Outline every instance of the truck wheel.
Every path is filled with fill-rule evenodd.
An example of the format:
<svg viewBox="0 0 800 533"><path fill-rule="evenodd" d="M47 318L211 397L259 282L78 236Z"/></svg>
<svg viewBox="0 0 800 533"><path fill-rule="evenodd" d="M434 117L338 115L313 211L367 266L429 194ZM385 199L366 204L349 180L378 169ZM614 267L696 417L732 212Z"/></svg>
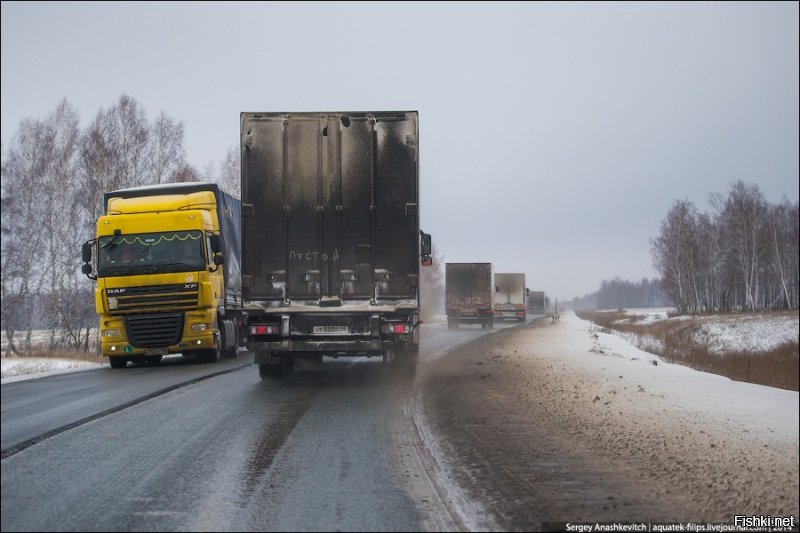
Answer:
<svg viewBox="0 0 800 533"><path fill-rule="evenodd" d="M416 367L418 360L418 352L414 351L402 351L388 350L384 356L383 361L386 366L390 369L393 374L398 373L404 375L414 376L416 371Z"/></svg>
<svg viewBox="0 0 800 533"><path fill-rule="evenodd" d="M125 368L127 364L127 360L125 357L111 356L109 359L110 366L114 369Z"/></svg>
<svg viewBox="0 0 800 533"><path fill-rule="evenodd" d="M403 375L413 378L415 375L419 356L418 351L403 351L398 354L395 365L397 367L397 371Z"/></svg>
<svg viewBox="0 0 800 533"><path fill-rule="evenodd" d="M208 350L204 350L199 354L199 358L203 361L207 363L218 363L222 356L221 340L218 340L217 346L215 348Z"/></svg>
<svg viewBox="0 0 800 533"><path fill-rule="evenodd" d="M222 354L223 358L236 358L238 355L238 345L239 341L238 334L238 328L235 322L220 320L218 318L218 324L220 324L220 343L223 347L228 345L228 339L229 333L233 338L233 342L231 348L224 348Z"/></svg>

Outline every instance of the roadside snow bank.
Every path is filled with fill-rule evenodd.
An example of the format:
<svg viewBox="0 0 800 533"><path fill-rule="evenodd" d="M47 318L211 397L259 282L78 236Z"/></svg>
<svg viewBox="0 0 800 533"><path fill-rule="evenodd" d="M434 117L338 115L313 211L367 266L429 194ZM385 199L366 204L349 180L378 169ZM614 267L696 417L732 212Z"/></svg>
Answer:
<svg viewBox="0 0 800 533"><path fill-rule="evenodd" d="M1 373L2 383L6 383L10 382L56 374L102 367L103 365L96 363L86 361L48 358L30 358L26 357L18 358L4 357L0 359L1 367Z"/></svg>

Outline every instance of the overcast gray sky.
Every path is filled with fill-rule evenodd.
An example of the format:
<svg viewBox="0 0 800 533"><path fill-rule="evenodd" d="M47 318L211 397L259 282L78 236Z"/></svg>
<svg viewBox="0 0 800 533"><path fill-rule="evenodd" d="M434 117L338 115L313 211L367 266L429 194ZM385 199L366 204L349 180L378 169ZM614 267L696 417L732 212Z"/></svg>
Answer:
<svg viewBox="0 0 800 533"><path fill-rule="evenodd" d="M674 200L688 198L706 212L710 193L726 193L735 179L758 184L769 201L797 200L799 175L798 6L797 2L627 3L407 3L220 3L2 2L2 143L5 150L23 118L47 116L64 96L78 108L84 127L100 108L109 108L124 92L143 104L151 119L161 111L185 123L185 145L189 162L201 171L238 143L240 111L416 110L420 111L421 221L449 262L494 262L496 272L526 272L528 286L563 301L597 290L602 279L655 277L648 245Z"/></svg>

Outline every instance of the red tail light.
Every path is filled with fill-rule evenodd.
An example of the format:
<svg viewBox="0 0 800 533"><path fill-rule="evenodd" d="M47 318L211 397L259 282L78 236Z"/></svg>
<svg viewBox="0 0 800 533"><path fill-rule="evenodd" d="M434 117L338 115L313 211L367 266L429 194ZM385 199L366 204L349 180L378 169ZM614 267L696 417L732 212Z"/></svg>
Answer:
<svg viewBox="0 0 800 533"><path fill-rule="evenodd" d="M275 325L256 324L249 327L249 335L277 335L279 332L279 326Z"/></svg>

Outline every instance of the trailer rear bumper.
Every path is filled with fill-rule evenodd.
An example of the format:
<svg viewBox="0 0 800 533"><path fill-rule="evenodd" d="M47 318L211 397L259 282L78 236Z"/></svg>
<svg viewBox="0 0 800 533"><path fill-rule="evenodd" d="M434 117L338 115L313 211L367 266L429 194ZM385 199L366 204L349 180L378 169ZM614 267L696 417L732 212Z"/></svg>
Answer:
<svg viewBox="0 0 800 533"><path fill-rule="evenodd" d="M286 340L278 342L248 342L248 349L254 352L254 363L258 364L273 362L276 358L289 355L303 356L316 355L334 356L338 357L347 356L380 356L389 351L416 351L419 345L412 340L394 341L368 340L353 340L349 341L333 340Z"/></svg>

